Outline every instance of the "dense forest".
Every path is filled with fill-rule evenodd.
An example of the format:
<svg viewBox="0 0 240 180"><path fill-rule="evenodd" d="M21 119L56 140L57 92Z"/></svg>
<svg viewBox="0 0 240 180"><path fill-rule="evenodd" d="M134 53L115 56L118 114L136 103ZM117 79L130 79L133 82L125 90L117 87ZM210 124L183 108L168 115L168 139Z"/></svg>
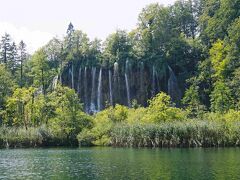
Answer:
<svg viewBox="0 0 240 180"><path fill-rule="evenodd" d="M66 34L63 39L54 38L31 55L26 52L26 44L22 41L17 45L9 34L2 35L0 46L0 147L76 145L148 146L152 147L213 146L238 146L240 141L240 4L240 0L178 0L173 5L165 6L157 4L151 4L144 8L139 15L136 28L129 32L122 30L118 30L107 37L105 41L95 39L91 41L84 32L75 29L72 23L68 25Z"/></svg>

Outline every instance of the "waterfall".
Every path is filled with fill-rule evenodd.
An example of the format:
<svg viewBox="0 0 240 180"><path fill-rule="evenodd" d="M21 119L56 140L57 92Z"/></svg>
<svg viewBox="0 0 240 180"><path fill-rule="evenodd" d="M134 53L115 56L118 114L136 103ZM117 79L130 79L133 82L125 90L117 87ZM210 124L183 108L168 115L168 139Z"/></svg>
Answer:
<svg viewBox="0 0 240 180"><path fill-rule="evenodd" d="M53 78L52 85L52 90L55 90L57 86L58 80L58 75L57 75Z"/></svg>
<svg viewBox="0 0 240 180"><path fill-rule="evenodd" d="M62 74L61 72L59 79L61 80L59 80L61 85L62 85Z"/></svg>
<svg viewBox="0 0 240 180"><path fill-rule="evenodd" d="M142 97L143 93L144 89L143 91L144 86L143 88L144 84L143 86L144 80L143 81L144 77L144 66L143 62L141 62L140 67L140 92Z"/></svg>
<svg viewBox="0 0 240 180"><path fill-rule="evenodd" d="M87 67L85 67L84 72L84 98L85 112L89 112L88 111L87 103L88 101L87 92L88 94L87 89L88 91L87 86Z"/></svg>
<svg viewBox="0 0 240 180"><path fill-rule="evenodd" d="M129 67L128 60L126 61L125 72L125 79L126 87L127 95L127 99L128 107L131 107L131 103L130 92L129 84L128 71Z"/></svg>
<svg viewBox="0 0 240 180"><path fill-rule="evenodd" d="M140 62L139 73L139 93L138 91L139 98L139 102L142 104L144 104L145 94L144 79L144 63L142 62Z"/></svg>
<svg viewBox="0 0 240 180"><path fill-rule="evenodd" d="M78 80L77 89L77 93L80 94L81 92L81 66L79 69Z"/></svg>
<svg viewBox="0 0 240 180"><path fill-rule="evenodd" d="M112 88L112 73L110 69L109 70L108 74L109 76L109 95L110 101L110 105L113 106L113 101Z"/></svg>
<svg viewBox="0 0 240 180"><path fill-rule="evenodd" d="M169 72L170 78L169 76L168 83L168 93L170 96L172 100L173 101L177 103L177 100L178 102L181 98L181 92L178 85L177 79L174 72L173 71L170 66L168 66Z"/></svg>
<svg viewBox="0 0 240 180"><path fill-rule="evenodd" d="M72 62L71 69L71 88L74 89L74 73L73 68L73 64Z"/></svg>
<svg viewBox="0 0 240 180"><path fill-rule="evenodd" d="M114 75L113 90L113 95L114 95L113 97L114 101L118 101L120 93L119 90L119 75L118 68L119 70L118 65L118 64L116 61L114 64L114 70L113 77Z"/></svg>
<svg viewBox="0 0 240 180"><path fill-rule="evenodd" d="M97 100L98 107L98 111L102 110L101 109L101 102L102 88L102 67L99 72L98 85Z"/></svg>
<svg viewBox="0 0 240 180"><path fill-rule="evenodd" d="M152 74L152 98L155 94L156 90L156 85L155 72L155 68L153 65Z"/></svg>
<svg viewBox="0 0 240 180"><path fill-rule="evenodd" d="M130 98L129 86L127 73L125 73L125 77L126 87L127 95L127 99L128 107L132 106L131 105Z"/></svg>
<svg viewBox="0 0 240 180"><path fill-rule="evenodd" d="M36 97L41 94L43 94L43 86L41 85L34 93L34 97Z"/></svg>
<svg viewBox="0 0 240 180"><path fill-rule="evenodd" d="M68 74L69 80L68 78L69 86L69 87L73 86L71 84L71 79L70 81L72 74L70 66L68 70Z"/></svg>
<svg viewBox="0 0 240 180"><path fill-rule="evenodd" d="M114 64L114 81L115 83L118 79L118 63L116 61Z"/></svg>
<svg viewBox="0 0 240 180"><path fill-rule="evenodd" d="M92 67L92 84L91 97L90 112L94 113L96 111L95 100L95 94L96 96L95 89L95 83L96 71L96 67Z"/></svg>

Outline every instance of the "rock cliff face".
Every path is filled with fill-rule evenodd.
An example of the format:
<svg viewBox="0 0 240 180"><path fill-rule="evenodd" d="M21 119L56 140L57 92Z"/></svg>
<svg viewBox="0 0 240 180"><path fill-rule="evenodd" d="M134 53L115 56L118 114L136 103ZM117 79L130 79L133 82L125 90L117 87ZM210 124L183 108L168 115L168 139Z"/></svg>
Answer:
<svg viewBox="0 0 240 180"><path fill-rule="evenodd" d="M62 74L60 78L63 84L74 89L78 94L84 106L85 111L89 113L94 113L99 111L110 105L121 104L130 107L133 100L136 100L138 104L142 104L141 105L146 107L148 99L149 99L161 91L167 92L171 97L173 102L178 103L181 97L181 92L178 86L178 80L170 66L163 67L165 73L161 73L156 66L152 65L150 66L143 63L143 62L132 64L127 60L124 65L119 65L116 61L113 66L108 67L94 66L84 66L80 64L74 65L73 63L69 63L64 69Z"/></svg>

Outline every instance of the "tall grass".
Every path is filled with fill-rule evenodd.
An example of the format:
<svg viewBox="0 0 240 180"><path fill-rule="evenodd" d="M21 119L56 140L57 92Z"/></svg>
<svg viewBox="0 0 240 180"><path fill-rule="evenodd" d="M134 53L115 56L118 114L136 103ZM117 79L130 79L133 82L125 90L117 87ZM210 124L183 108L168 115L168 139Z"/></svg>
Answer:
<svg viewBox="0 0 240 180"><path fill-rule="evenodd" d="M240 124L236 123L228 124L223 122L205 121L193 120L189 120L185 122L167 122L159 124L135 124L131 125L125 124L118 124L112 129L111 136L111 140L110 144L114 146L140 147L208 147L231 146L239 146L240 134Z"/></svg>
<svg viewBox="0 0 240 180"><path fill-rule="evenodd" d="M7 127L3 126L1 127L0 128L0 148L6 148L27 147L35 147L54 146L58 146L69 145L70 143L67 139L59 136L53 133L52 130L44 126L38 127L29 127L26 131L26 129L22 127L16 128L18 127Z"/></svg>

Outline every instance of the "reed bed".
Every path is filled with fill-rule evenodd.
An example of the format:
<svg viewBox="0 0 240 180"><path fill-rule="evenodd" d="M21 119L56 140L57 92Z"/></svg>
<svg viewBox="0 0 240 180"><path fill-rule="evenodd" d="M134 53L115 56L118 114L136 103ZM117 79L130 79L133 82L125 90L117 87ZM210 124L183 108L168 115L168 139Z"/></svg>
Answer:
<svg viewBox="0 0 240 180"><path fill-rule="evenodd" d="M38 127L30 127L26 130L25 128L21 127L7 127L4 126L0 127L0 148L9 148L30 147L36 147L57 146L70 146L73 144L70 142L65 138L53 133L52 131L44 126Z"/></svg>
<svg viewBox="0 0 240 180"><path fill-rule="evenodd" d="M173 122L157 124L135 124L131 125L125 124L118 124L112 129L111 134L111 140L110 144L113 146L134 147L214 147L235 146L239 146L240 134L240 124L235 122L234 124L232 123L217 122L194 120L183 122Z"/></svg>

